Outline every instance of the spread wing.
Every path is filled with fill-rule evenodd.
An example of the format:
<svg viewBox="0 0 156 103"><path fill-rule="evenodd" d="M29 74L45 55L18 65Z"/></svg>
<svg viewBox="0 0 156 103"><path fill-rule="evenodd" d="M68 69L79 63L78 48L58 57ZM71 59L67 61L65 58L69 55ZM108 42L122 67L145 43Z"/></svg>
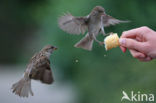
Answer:
<svg viewBox="0 0 156 103"><path fill-rule="evenodd" d="M35 80L39 80L43 83L50 84L54 81L53 78L52 72L50 66L50 61L45 57L43 56L37 60L34 65L34 69L33 67L29 75L30 78Z"/></svg>
<svg viewBox="0 0 156 103"><path fill-rule="evenodd" d="M84 34L87 29L87 25L88 17L75 17L70 14L71 13L66 13L68 14L64 14L64 16L61 16L58 21L59 27L64 31L71 34L78 34L76 35L80 34Z"/></svg>
<svg viewBox="0 0 156 103"><path fill-rule="evenodd" d="M121 23L128 23L130 21L124 21L116 19L111 16L107 15L105 15L105 17L104 15L102 19L104 20L102 20L104 25L104 27L109 27L107 26L115 25Z"/></svg>

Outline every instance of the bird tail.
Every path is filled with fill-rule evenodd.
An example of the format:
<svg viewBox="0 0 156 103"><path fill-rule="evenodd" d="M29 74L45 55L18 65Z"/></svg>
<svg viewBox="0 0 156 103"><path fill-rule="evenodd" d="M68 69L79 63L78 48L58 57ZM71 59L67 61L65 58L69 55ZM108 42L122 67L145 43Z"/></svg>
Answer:
<svg viewBox="0 0 156 103"><path fill-rule="evenodd" d="M83 49L91 51L92 49L93 41L94 41L89 35L88 33L84 38L82 38L79 42L74 45L74 47L79 48L83 48Z"/></svg>
<svg viewBox="0 0 156 103"><path fill-rule="evenodd" d="M27 79L24 77L16 83L12 85L12 87L13 91L11 92L15 93L15 94L20 96L21 97L28 97L30 93L33 97L33 93L31 87L31 79Z"/></svg>

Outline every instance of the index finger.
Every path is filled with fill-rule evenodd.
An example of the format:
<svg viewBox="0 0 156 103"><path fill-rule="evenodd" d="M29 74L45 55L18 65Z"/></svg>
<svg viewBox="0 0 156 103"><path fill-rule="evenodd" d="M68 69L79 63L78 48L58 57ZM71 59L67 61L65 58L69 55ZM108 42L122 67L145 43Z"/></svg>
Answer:
<svg viewBox="0 0 156 103"><path fill-rule="evenodd" d="M121 38L135 38L137 36L144 36L143 30L144 32L146 28L147 27L142 27L138 28L126 31L122 33Z"/></svg>

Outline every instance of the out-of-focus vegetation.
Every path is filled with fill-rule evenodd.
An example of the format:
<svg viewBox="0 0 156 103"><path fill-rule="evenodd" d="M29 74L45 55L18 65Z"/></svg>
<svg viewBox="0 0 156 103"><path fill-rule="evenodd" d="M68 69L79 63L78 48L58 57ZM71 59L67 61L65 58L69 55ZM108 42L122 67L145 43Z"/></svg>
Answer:
<svg viewBox="0 0 156 103"><path fill-rule="evenodd" d="M106 28L106 32L116 32L120 35L123 31L146 25L156 31L156 0L89 0L24 0L16 0L4 1L0 1L0 44L1 48L0 55L0 64L26 64L32 55L36 52L40 50L43 46L47 44L51 44L57 46L58 50L51 56L52 66L53 66L60 71L61 78L60 79L63 83L69 80L74 83L79 91L79 99L80 103L120 103L122 95L122 89L128 92L132 91L139 91L145 93L152 93L156 94L156 76L155 78L156 70L156 61L145 63L139 61L131 57L129 52L123 54L119 48L113 49L107 52L105 51L104 47L100 46L96 43L94 43L93 51L87 51L73 47L74 44L81 39L84 35L77 36L75 35L70 35L64 32L58 28L57 20L59 16L68 11L77 16L85 16L91 11L94 6L99 5L103 6L108 14L116 18L123 20L130 20L131 22L127 24L122 24ZM99 35L98 39L102 41L104 37Z"/></svg>

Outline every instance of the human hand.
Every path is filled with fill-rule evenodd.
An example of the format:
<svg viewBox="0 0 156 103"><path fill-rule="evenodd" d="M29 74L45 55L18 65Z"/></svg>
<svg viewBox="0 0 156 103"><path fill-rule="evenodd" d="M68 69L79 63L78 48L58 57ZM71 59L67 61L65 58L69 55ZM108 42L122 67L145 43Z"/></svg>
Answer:
<svg viewBox="0 0 156 103"><path fill-rule="evenodd" d="M120 47L123 52L126 52L127 47L128 48L133 57L138 59L142 61L149 61L155 58L156 58L156 32L149 28L145 26L143 27L138 28L123 32L121 37L120 38L119 43L120 41Z"/></svg>

